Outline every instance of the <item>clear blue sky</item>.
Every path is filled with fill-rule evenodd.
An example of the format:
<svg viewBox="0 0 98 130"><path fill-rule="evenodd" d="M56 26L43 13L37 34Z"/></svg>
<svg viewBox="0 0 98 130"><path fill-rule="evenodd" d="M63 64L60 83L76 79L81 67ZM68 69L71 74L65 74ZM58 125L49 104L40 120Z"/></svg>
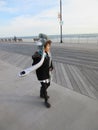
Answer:
<svg viewBox="0 0 98 130"><path fill-rule="evenodd" d="M58 17L59 9L59 1L61 0L0 0L0 37L11 36L15 36L13 35L20 36L28 36L37 35L41 32L48 34L59 34L59 21ZM89 33L98 33L98 0L62 0L63 10L63 33L66 34L70 34Z"/></svg>

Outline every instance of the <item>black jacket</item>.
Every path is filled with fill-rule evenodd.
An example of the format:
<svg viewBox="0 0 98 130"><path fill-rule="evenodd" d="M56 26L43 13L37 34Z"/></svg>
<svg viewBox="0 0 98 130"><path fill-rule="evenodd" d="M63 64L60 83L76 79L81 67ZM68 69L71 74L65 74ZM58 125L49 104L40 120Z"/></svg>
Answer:
<svg viewBox="0 0 98 130"><path fill-rule="evenodd" d="M42 80L49 79L50 78L49 71L52 70L53 70L52 60L50 64L50 58L47 52L46 51L46 55L43 63L36 71L36 73L38 80ZM33 65L37 64L40 60L41 60L42 56L43 55L39 54L39 52L36 52L35 55L32 56L33 62L32 66Z"/></svg>

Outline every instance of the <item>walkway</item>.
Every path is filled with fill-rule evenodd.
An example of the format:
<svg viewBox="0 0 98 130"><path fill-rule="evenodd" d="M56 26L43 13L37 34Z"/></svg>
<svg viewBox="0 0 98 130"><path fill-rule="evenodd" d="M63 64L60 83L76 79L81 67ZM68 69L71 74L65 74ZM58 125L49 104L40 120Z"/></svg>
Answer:
<svg viewBox="0 0 98 130"><path fill-rule="evenodd" d="M98 52L94 51L92 51L88 49L86 51L82 49L83 50L80 50L76 48L72 49L72 47L68 48L67 48L62 45L63 47L54 45L52 48L53 61L54 65L53 77L53 81L63 87L70 89L79 93L95 99L98 99L98 77ZM33 53L35 48L34 46L30 44L31 45L23 44L22 42L22 45L17 44L11 45L13 44L1 44L0 57L0 59L4 61L12 64L16 66L16 67L20 67L21 69L29 67L32 63L32 58L31 60L32 51Z"/></svg>
<svg viewBox="0 0 98 130"><path fill-rule="evenodd" d="M98 74L98 72L96 69L88 69L80 65L65 64L60 62L54 61L55 70L54 73L53 79L52 80L62 85L55 84L57 83L52 82L51 86L48 91L50 96L49 102L51 103L52 107L49 109L46 108L42 99L40 99L39 94L40 85L36 78L34 72L25 77L21 78L19 78L17 74L24 68L28 67L32 62L30 57L27 54L27 52L23 54L19 53L20 52L16 53L16 51L22 50L26 50L25 46L22 47L17 50L10 45L6 45L5 49L1 47L0 50L0 106L0 130L98 130L98 100L96 100L97 94L97 79L95 83L96 87L96 89L95 90L93 86L91 86L90 80L87 80L86 75L88 75L88 77L92 78ZM94 71L94 73L89 75L90 71L90 70ZM84 95L78 94L82 92L83 92ZM90 84L90 87L86 86ZM93 98L91 98L87 97L89 96ZM83 96L86 95L88 96Z"/></svg>

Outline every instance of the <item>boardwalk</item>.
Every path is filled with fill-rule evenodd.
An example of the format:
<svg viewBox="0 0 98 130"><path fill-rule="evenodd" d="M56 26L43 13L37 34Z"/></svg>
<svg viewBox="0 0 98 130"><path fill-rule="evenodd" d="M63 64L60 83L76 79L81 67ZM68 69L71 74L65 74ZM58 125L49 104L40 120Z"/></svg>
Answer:
<svg viewBox="0 0 98 130"><path fill-rule="evenodd" d="M53 46L52 49L53 60L54 68L55 68L53 72L53 81L58 84L62 86L77 92L79 93L95 99L98 99L98 52L83 50L74 49L70 48L66 48L57 46ZM4 61L14 65L23 69L24 68L29 67L32 63L31 55L32 55L35 49L34 49L35 47L34 46L30 44L31 45L21 44L23 45L17 44L0 44L0 59Z"/></svg>
<svg viewBox="0 0 98 130"><path fill-rule="evenodd" d="M36 78L35 73L32 73L27 76L22 78L18 77L17 73L21 71L21 69L28 67L32 64L31 55L35 51L35 47L31 45L21 44L0 44L0 130L66 130L98 130L98 102L97 98L98 91L97 87L98 81L97 82L98 71L97 52L85 51L76 49L57 46L54 45L52 48L53 61L55 69L53 72L53 81L51 85L48 90L50 96L49 101L52 106L49 110L44 105L44 100L39 97L40 84Z"/></svg>
<svg viewBox="0 0 98 130"><path fill-rule="evenodd" d="M82 94L93 98L97 98L98 100L98 52L89 50L85 50L73 49L72 48L68 49L63 47L59 47L57 48L53 48L52 53L53 51L53 56L55 69L53 79L56 83L60 85L68 88Z"/></svg>

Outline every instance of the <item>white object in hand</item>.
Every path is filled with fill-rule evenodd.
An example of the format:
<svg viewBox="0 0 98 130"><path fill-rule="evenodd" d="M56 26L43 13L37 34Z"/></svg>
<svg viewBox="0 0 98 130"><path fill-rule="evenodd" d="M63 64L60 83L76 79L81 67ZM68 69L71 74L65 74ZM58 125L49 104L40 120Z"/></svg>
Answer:
<svg viewBox="0 0 98 130"><path fill-rule="evenodd" d="M22 77L27 75L31 72L37 69L43 64L45 56L46 56L46 53L44 51L41 59L40 62L30 67L25 69L19 73L19 76Z"/></svg>

